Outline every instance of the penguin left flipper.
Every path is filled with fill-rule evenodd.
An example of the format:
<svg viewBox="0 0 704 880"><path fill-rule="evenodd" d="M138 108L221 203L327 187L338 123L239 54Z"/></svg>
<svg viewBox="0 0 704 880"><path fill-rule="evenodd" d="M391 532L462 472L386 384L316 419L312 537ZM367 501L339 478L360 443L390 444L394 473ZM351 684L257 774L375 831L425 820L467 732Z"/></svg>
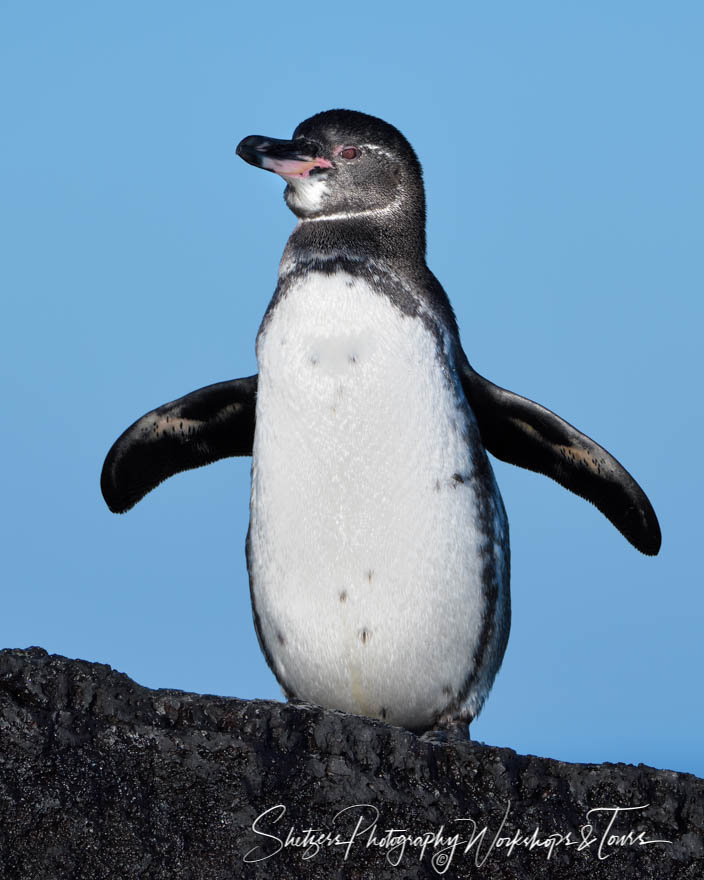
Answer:
<svg viewBox="0 0 704 880"><path fill-rule="evenodd" d="M483 443L487 450L501 460L548 476L567 489L593 503L636 548L647 555L657 555L661 545L661 532L653 507L640 486L615 458L590 438L543 406L500 387L476 373L465 358L461 372L463 390L476 417Z"/></svg>
<svg viewBox="0 0 704 880"><path fill-rule="evenodd" d="M254 435L257 375L213 384L166 404L144 415L128 428L114 443L105 460L101 475L101 488L104 499L112 512L122 513L128 510L165 479L179 472L205 465L226 457L251 455Z"/></svg>

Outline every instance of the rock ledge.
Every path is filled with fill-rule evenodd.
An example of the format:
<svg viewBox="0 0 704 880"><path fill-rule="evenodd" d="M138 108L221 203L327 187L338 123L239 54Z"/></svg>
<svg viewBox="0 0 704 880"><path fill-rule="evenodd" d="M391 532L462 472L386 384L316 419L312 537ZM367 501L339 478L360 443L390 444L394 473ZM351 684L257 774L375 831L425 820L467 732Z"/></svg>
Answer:
<svg viewBox="0 0 704 880"><path fill-rule="evenodd" d="M700 880L704 875L704 780L685 774L620 764L582 765L529 756L477 743L435 744L379 722L314 707L146 689L107 666L50 655L40 648L0 651L0 877L4 880L132 880L235 880L239 878L379 878L454 877L628 880Z"/></svg>

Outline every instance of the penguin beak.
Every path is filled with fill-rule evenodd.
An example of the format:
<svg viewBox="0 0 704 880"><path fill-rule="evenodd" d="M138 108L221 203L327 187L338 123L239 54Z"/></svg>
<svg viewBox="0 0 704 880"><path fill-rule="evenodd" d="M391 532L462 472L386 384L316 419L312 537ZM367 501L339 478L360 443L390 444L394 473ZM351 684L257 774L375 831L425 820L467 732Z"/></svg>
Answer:
<svg viewBox="0 0 704 880"><path fill-rule="evenodd" d="M304 140L283 140L254 135L243 138L236 149L236 154L250 164L278 174L285 178L307 178L313 168L331 168L333 163L319 155L320 149L315 143Z"/></svg>

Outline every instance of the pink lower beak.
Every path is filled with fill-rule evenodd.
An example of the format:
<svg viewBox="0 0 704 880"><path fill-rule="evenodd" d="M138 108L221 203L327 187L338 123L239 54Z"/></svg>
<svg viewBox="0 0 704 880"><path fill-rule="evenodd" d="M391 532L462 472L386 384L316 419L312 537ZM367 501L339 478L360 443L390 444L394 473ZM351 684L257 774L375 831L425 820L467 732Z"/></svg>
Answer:
<svg viewBox="0 0 704 880"><path fill-rule="evenodd" d="M309 159L280 159L268 156L262 156L261 160L261 167L274 172L284 177L305 178L309 176L310 172L313 168L325 168L332 167L332 163L328 160L323 158Z"/></svg>

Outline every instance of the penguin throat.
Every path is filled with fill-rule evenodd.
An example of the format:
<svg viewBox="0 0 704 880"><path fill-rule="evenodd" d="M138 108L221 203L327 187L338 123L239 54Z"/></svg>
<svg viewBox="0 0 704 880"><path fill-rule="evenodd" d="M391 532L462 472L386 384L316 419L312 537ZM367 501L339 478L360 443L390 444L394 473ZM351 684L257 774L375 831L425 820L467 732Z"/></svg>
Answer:
<svg viewBox="0 0 704 880"><path fill-rule="evenodd" d="M304 218L310 214L314 214L322 209L324 200L328 192L327 182L323 175L317 175L312 177L302 178L286 178L288 184L285 191L284 196L287 205L297 217Z"/></svg>

